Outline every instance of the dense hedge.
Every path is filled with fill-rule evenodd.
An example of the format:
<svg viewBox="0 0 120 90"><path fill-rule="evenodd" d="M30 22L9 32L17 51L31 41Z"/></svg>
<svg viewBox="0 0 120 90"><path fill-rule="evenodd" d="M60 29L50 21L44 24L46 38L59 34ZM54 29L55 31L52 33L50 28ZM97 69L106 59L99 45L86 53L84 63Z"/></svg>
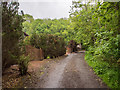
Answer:
<svg viewBox="0 0 120 90"><path fill-rule="evenodd" d="M60 37L55 35L45 34L38 34L40 35L36 34L34 34L30 37L29 38L29 42L26 40L28 43L36 48L40 49L41 48L42 49L44 54L44 58L51 57L49 58L53 58L59 56L64 55L66 51L65 44L65 43L64 39Z"/></svg>

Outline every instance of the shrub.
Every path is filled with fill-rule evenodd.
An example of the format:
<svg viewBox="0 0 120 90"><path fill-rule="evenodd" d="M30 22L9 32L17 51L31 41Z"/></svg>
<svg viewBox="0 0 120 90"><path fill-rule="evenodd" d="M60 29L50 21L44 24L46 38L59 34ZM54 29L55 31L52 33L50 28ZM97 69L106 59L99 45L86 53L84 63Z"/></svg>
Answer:
<svg viewBox="0 0 120 90"><path fill-rule="evenodd" d="M64 39L58 36L49 34L38 34L40 35L36 34L33 34L30 38L29 43L30 41L30 45L34 46L36 48L40 49L41 48L43 50L44 54L44 58L51 57L49 58L53 58L59 56L64 55L66 51L65 47L65 43Z"/></svg>
<svg viewBox="0 0 120 90"><path fill-rule="evenodd" d="M120 74L120 70L118 65L116 64L115 64L112 66L107 62L103 60L97 59L99 58L94 58L92 54L91 55L89 51L86 51L85 54L85 59L89 65L93 68L94 71L103 81L104 82L109 86L107 87L114 88L120 88L120 84L119 86L120 82L119 76Z"/></svg>
<svg viewBox="0 0 120 90"><path fill-rule="evenodd" d="M20 74L22 76L27 74L28 67L28 63L30 59L29 56L21 55L19 61L18 60Z"/></svg>

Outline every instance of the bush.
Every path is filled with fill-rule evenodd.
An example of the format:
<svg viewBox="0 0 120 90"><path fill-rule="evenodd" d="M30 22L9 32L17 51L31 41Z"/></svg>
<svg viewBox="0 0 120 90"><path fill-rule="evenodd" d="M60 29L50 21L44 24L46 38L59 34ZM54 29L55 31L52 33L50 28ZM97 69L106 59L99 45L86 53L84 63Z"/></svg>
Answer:
<svg viewBox="0 0 120 90"><path fill-rule="evenodd" d="M104 82L109 86L107 87L114 88L120 88L120 84L119 86L120 82L119 76L120 74L120 70L118 65L116 64L115 63L112 67L109 62L101 60L97 58L94 58L92 54L88 51L86 51L85 54L85 59L89 65L93 68L94 71L103 81Z"/></svg>
<svg viewBox="0 0 120 90"><path fill-rule="evenodd" d="M20 58L19 62L18 60L20 74L22 76L27 74L28 67L28 63L30 60L29 56L21 55Z"/></svg>
<svg viewBox="0 0 120 90"><path fill-rule="evenodd" d="M40 49L41 48L43 50L44 54L44 58L50 57L51 58L57 57L65 54L66 52L65 43L64 39L58 36L49 34L42 34L36 35L38 34L33 34L30 38L29 43L30 41L30 45L34 46L36 48Z"/></svg>

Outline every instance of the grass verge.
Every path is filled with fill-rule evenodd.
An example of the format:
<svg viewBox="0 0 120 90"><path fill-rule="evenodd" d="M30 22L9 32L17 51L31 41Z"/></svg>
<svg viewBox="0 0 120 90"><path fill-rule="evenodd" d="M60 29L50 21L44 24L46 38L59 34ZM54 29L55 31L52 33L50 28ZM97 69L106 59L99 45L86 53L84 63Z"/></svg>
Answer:
<svg viewBox="0 0 120 90"><path fill-rule="evenodd" d="M107 62L101 60L97 60L93 59L93 58L92 54L91 54L86 51L85 55L85 59L88 64L88 65L92 67L96 75L97 74L103 81L104 82L108 85L107 86L111 88L111 89L120 88L120 76L119 78L120 74L120 68L118 68L118 65L114 65L114 67L112 64L112 66Z"/></svg>

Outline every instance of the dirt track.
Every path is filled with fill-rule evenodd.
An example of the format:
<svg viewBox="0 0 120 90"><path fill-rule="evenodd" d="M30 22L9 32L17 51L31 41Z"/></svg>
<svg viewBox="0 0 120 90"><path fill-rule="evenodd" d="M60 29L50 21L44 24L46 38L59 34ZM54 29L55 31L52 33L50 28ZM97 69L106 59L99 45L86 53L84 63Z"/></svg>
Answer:
<svg viewBox="0 0 120 90"><path fill-rule="evenodd" d="M107 88L107 86L103 83L102 83L101 79L96 76L93 71L91 67L88 66L84 59L84 52L80 52L78 53L74 53L70 54L66 57L64 59L60 60L59 61L55 63L50 65L46 71L47 72L46 75L39 80L38 81L38 82L36 86L38 88Z"/></svg>

